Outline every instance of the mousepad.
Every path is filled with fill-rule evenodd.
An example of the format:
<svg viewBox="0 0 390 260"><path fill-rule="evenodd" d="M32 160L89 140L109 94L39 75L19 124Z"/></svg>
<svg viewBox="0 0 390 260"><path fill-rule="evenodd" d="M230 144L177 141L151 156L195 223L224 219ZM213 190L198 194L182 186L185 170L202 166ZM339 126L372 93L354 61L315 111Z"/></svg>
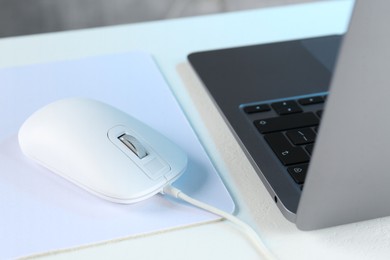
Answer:
<svg viewBox="0 0 390 260"><path fill-rule="evenodd" d="M156 129L176 143L188 154L189 160L188 168L184 174L174 185L196 199L206 202L228 212L234 212L234 203L183 113L180 107L151 56L141 52L134 52L66 61L4 69L0 71L0 88L3 93L0 97L2 125L0 132L0 259L24 256L42 252L90 244L218 219L219 217L189 205L158 195L137 204L125 205L108 202L92 195L24 157L18 145L17 134L19 128L32 112L49 103L59 99L77 96L93 98L115 106Z"/></svg>

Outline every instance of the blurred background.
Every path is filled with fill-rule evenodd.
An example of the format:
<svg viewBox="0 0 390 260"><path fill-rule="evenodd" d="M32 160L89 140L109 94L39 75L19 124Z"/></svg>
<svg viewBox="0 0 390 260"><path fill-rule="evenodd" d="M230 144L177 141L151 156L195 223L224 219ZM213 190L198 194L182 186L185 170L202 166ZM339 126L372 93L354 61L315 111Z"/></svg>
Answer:
<svg viewBox="0 0 390 260"><path fill-rule="evenodd" d="M318 1L320 0L0 0L0 37L6 37L60 31L131 23L200 15L249 9L298 3Z"/></svg>

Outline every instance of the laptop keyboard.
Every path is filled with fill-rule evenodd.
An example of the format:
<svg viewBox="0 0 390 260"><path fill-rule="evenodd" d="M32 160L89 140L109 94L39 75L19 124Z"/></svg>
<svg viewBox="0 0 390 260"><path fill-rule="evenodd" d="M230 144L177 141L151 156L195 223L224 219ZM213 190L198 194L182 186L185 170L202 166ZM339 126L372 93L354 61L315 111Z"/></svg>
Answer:
<svg viewBox="0 0 390 260"><path fill-rule="evenodd" d="M249 117L258 131L264 138L274 153L281 163L286 169L286 171L298 185L303 186L318 130L319 125L326 97L326 95L323 94L306 97L298 97L282 100L271 101L269 102L243 106L243 110Z"/></svg>

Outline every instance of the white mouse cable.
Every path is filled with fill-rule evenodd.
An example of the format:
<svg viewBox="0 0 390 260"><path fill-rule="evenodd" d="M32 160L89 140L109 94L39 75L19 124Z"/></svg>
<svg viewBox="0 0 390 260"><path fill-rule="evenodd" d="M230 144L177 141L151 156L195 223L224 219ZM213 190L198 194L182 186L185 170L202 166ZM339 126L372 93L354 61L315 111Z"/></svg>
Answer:
<svg viewBox="0 0 390 260"><path fill-rule="evenodd" d="M197 207L222 217L230 221L243 229L245 232L251 239L260 253L267 259L275 259L275 257L264 244L260 237L257 234L248 224L242 221L233 215L219 209L210 205L197 200L187 195L180 190L170 185L164 187L162 194L167 194L175 198L177 198Z"/></svg>

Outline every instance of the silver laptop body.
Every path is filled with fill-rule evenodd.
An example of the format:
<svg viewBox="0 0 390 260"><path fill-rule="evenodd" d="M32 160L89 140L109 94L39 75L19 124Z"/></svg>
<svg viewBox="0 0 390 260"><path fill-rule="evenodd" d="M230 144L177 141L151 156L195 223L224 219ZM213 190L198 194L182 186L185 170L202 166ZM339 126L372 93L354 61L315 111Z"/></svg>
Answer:
<svg viewBox="0 0 390 260"><path fill-rule="evenodd" d="M390 109L388 102L390 95L390 37L389 21L390 0L358 0L355 5L348 32L344 36L332 35L321 37L198 52L189 55L189 60L228 125L283 215L303 230L312 230L390 215L390 175L389 171L390 153ZM320 98L322 103L304 107L300 99L309 97ZM293 131L305 137L305 143L301 146L292 139ZM315 140L308 141L304 128L314 132ZM281 113L276 106L281 104L291 110ZM304 117L310 119L304 126L296 124ZM280 125L273 129L268 128L276 123ZM330 94L326 96L330 87ZM318 129L319 117L321 121Z"/></svg>
<svg viewBox="0 0 390 260"><path fill-rule="evenodd" d="M389 167L390 157L390 108L389 104L390 92L390 33L389 22L390 0L361 0L355 2L355 8L349 28L343 42L332 81L330 91L318 136L297 213L296 224L301 230L310 230L375 218L390 215L390 171Z"/></svg>

